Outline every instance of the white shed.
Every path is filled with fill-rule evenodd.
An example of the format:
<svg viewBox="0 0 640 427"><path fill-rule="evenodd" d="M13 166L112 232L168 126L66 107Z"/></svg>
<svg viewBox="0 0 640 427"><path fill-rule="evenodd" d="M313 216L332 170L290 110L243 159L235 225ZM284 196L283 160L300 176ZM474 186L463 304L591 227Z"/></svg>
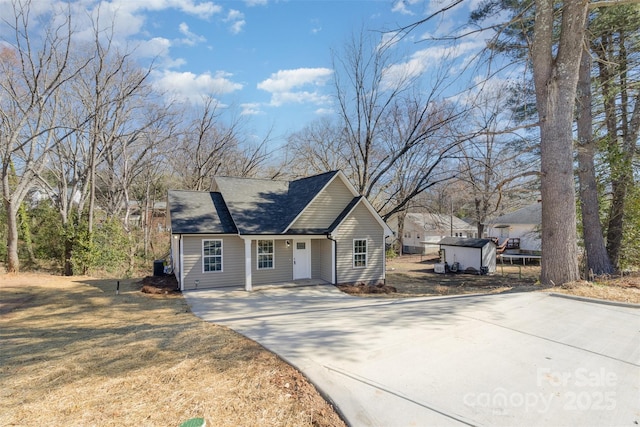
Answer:
<svg viewBox="0 0 640 427"><path fill-rule="evenodd" d="M491 239L469 238L446 237L439 242L441 253L441 262L446 262L452 271L463 271L472 268L479 273L481 272L492 273L496 271L496 245Z"/></svg>

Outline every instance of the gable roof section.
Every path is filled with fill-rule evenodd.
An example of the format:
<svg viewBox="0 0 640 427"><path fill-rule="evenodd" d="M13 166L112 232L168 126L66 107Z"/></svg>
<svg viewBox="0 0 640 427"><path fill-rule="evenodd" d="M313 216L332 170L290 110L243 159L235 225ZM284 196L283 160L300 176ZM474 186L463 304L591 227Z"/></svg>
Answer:
<svg viewBox="0 0 640 427"><path fill-rule="evenodd" d="M540 224L542 215L541 210L541 203L539 202L524 207L513 212L503 215L489 222L492 225L496 225L525 224Z"/></svg>
<svg viewBox="0 0 640 427"><path fill-rule="evenodd" d="M216 185L221 194L236 225L240 234L282 234L294 220L314 198L333 178L339 172L333 171L289 182L258 179L215 177Z"/></svg>
<svg viewBox="0 0 640 427"><path fill-rule="evenodd" d="M344 209L341 213L331 225L327 231L331 233L341 225L342 223L361 202L373 217L380 225L383 229L385 237L392 236L393 232L390 228L382 219L372 206L364 196L356 196Z"/></svg>
<svg viewBox="0 0 640 427"><path fill-rule="evenodd" d="M363 197L364 196L358 196L353 198L351 202L346 206L340 214L330 226L327 232L331 233L340 225L355 208Z"/></svg>
<svg viewBox="0 0 640 427"><path fill-rule="evenodd" d="M348 181L342 172L332 172L328 180L323 180L321 189L318 185L317 190L313 196L299 213L292 220L285 231L288 233L295 233L294 229L299 231L305 227L299 223L302 219L303 223L310 221L309 214L313 217L314 211L317 215L318 208L322 209L324 215L337 215L340 213L339 209L343 203L351 202L358 194L353 186ZM324 232L327 232L329 225L326 221L326 217L321 221ZM346 199L340 196L336 186L342 185L341 190L344 190L343 196L347 195ZM314 222L319 219L315 218ZM299 182L304 180L294 181ZM330 203L330 206L325 205ZM333 216L330 221L333 221Z"/></svg>
<svg viewBox="0 0 640 427"><path fill-rule="evenodd" d="M172 190L168 192L168 202L172 233L177 234L237 234L237 229L220 193L214 192L205 192Z"/></svg>
<svg viewBox="0 0 640 427"><path fill-rule="evenodd" d="M453 222L453 228L457 230L464 230L473 228L469 223L455 216L432 213L407 213L405 221L408 220L427 231L437 231L443 229L443 228L448 229L452 226L451 222Z"/></svg>
<svg viewBox="0 0 640 427"><path fill-rule="evenodd" d="M321 174L288 182L271 180L225 177L214 177L214 188L218 191L212 192L180 191L176 190L169 191L171 226L173 234L200 233L222 234L227 233L250 235L285 234L324 234L335 230L361 202L385 231L385 236L393 233L366 199L358 195L339 170ZM355 196L328 228L288 229L312 202L337 176Z"/></svg>

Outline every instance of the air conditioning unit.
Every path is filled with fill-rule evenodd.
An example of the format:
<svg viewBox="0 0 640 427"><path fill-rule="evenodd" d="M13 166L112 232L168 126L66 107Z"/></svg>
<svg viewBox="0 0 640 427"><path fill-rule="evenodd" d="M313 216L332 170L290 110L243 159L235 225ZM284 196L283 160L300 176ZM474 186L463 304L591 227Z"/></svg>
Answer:
<svg viewBox="0 0 640 427"><path fill-rule="evenodd" d="M444 274L446 271L445 264L443 263L435 263L434 266L434 271L435 273Z"/></svg>

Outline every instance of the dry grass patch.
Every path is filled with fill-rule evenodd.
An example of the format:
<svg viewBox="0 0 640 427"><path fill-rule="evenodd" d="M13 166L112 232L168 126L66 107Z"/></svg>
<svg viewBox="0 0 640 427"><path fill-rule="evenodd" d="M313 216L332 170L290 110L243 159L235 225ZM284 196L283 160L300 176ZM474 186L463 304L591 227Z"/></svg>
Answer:
<svg viewBox="0 0 640 427"><path fill-rule="evenodd" d="M572 295L620 302L640 304L640 273L629 274L622 277L602 277L591 282L585 281L577 282L558 287L544 287L539 284L540 270L539 265L525 265L505 263L498 263L496 273L488 275L479 275L459 273L436 274L433 269L435 258L416 255L397 257L387 261L387 284L397 289L397 293L385 295L392 297L421 296L439 296L478 293L492 293L538 291L562 293Z"/></svg>
<svg viewBox="0 0 640 427"><path fill-rule="evenodd" d="M586 281L575 282L556 287L546 289L546 291L567 294L577 296L627 303L640 304L640 273L636 272L622 277L609 277L596 279L592 282Z"/></svg>
<svg viewBox="0 0 640 427"><path fill-rule="evenodd" d="M0 425L40 426L47 425L128 425L175 426L192 417L204 417L211 426L344 426L333 409L299 372L262 347L227 328L203 322L191 314L182 296L143 295L134 281L121 282L119 295L115 294L116 282L83 278L65 278L43 275L6 275L0 278L0 323L3 350L0 354Z"/></svg>

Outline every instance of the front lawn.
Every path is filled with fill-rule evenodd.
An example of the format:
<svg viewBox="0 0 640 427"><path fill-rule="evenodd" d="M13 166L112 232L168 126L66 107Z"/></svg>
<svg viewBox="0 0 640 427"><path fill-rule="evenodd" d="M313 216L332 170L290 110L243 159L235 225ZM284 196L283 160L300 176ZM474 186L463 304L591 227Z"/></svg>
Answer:
<svg viewBox="0 0 640 427"><path fill-rule="evenodd" d="M262 347L227 328L203 322L192 314L181 295L154 296L141 293L139 284L132 281L120 282L120 294L116 295L116 281L29 274L9 275L0 276L0 425L41 426L87 425L108 426L136 425L145 426L177 426L189 418L204 417L210 426L345 426L334 410L299 372Z"/></svg>

